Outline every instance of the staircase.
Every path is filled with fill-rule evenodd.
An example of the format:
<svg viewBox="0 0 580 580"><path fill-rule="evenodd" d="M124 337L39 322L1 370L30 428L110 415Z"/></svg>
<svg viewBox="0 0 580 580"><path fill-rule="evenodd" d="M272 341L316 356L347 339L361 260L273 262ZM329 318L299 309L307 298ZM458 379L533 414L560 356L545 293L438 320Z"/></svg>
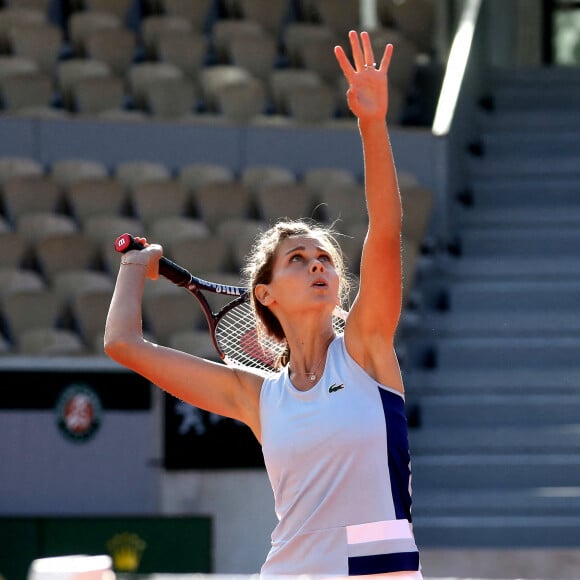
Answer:
<svg viewBox="0 0 580 580"><path fill-rule="evenodd" d="M419 326L408 346L413 363L406 375L406 388L418 414L418 426L409 430L413 464L414 516L417 542L421 547L483 548L577 547L580 536L580 69L553 68L495 71L492 84L492 109L479 112L480 141L469 158L471 187L454 209L459 254L444 257L425 282L427 301Z"/></svg>

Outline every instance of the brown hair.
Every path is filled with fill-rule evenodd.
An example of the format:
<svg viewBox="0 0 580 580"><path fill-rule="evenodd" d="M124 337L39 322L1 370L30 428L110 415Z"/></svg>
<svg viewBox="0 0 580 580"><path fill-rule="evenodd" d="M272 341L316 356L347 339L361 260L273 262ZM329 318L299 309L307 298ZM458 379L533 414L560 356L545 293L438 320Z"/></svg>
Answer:
<svg viewBox="0 0 580 580"><path fill-rule="evenodd" d="M332 228L322 226L314 222L303 220L285 220L279 222L258 236L247 259L243 273L246 285L251 295L251 302L258 324L258 332L283 343L286 339L283 329L279 321L269 308L261 304L255 297L255 290L258 284L267 284L271 282L276 254L280 243L291 237L302 236L313 237L321 241L327 248L339 276L339 293L341 300L345 299L349 291L349 282L340 245Z"/></svg>

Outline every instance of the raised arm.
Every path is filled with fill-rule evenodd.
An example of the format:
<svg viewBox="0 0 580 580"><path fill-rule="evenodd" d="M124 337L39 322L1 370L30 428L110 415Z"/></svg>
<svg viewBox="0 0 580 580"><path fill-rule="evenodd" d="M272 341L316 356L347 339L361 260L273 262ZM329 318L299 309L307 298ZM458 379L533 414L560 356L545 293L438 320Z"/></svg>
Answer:
<svg viewBox="0 0 580 580"><path fill-rule="evenodd" d="M389 44L385 47L380 62L376 64L369 34L350 31L349 36L353 62L351 63L341 47L336 47L335 52L338 62L349 84L347 98L350 109L357 118L363 149L365 188L369 225L361 257L359 291L351 310L345 336L347 347L357 362L379 381L388 383L393 387L402 389L398 367L394 353L394 338L401 312L402 290L401 240L402 212L396 172L386 122L388 106L388 88L387 77L393 46Z"/></svg>
<svg viewBox="0 0 580 580"><path fill-rule="evenodd" d="M235 369L182 352L152 343L143 337L142 326L142 299L146 278L154 279L158 278L158 263L163 249L158 245L150 245L141 251L133 250L123 255L106 322L104 345L105 351L113 360L147 378L154 384L181 399L199 408L244 422L260 437L258 404L261 378L249 372Z"/></svg>

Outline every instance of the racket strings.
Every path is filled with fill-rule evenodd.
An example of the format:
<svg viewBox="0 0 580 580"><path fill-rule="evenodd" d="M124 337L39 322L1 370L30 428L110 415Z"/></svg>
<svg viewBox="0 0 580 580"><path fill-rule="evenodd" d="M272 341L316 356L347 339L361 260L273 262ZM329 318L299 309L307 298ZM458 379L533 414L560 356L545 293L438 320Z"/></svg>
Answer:
<svg viewBox="0 0 580 580"><path fill-rule="evenodd" d="M275 364L286 348L285 344L266 336L259 336L254 312L249 302L244 302L225 312L218 320L215 331L215 336L218 344L224 354L228 363L270 372L275 371ZM345 312L337 310L333 318L333 328L337 334L343 334L346 314Z"/></svg>

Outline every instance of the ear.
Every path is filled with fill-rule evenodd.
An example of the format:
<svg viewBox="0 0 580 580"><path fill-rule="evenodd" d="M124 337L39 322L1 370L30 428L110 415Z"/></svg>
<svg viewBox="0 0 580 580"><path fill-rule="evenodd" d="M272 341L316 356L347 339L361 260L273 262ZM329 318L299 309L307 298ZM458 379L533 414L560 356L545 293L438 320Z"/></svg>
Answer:
<svg viewBox="0 0 580 580"><path fill-rule="evenodd" d="M270 293L268 285L264 284L258 284L255 289L254 292L256 299L264 306L268 306L272 303L273 299Z"/></svg>

